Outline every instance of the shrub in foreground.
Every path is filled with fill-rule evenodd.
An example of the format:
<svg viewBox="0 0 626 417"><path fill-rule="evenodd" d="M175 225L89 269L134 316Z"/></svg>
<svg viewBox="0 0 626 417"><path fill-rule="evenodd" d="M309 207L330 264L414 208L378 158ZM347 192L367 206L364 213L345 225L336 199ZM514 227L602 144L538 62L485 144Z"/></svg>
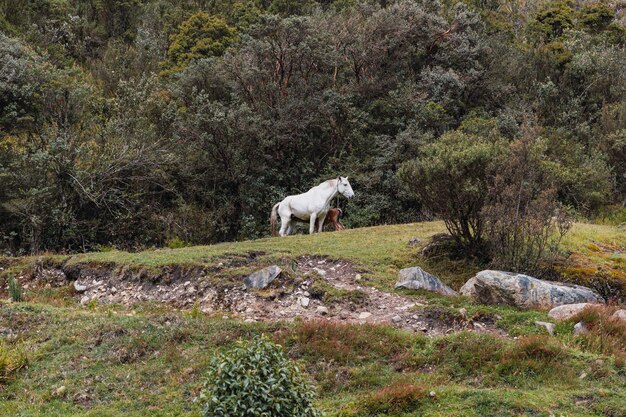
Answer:
<svg viewBox="0 0 626 417"><path fill-rule="evenodd" d="M298 368L284 353L280 345L275 344L265 337L249 342L239 341L234 348L226 352L215 355L211 362L209 373L202 399L205 403L203 417L252 417L256 416L279 417L297 416L312 417L323 415L313 407L313 391Z"/></svg>

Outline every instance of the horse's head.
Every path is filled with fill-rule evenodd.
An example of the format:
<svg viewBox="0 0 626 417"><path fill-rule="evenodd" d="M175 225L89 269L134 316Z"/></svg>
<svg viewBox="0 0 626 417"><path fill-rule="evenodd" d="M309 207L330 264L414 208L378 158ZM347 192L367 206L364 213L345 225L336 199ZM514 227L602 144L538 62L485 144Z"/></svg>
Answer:
<svg viewBox="0 0 626 417"><path fill-rule="evenodd" d="M348 180L348 177L338 177L337 180L337 191L341 194L347 198L351 198L354 197L354 192Z"/></svg>

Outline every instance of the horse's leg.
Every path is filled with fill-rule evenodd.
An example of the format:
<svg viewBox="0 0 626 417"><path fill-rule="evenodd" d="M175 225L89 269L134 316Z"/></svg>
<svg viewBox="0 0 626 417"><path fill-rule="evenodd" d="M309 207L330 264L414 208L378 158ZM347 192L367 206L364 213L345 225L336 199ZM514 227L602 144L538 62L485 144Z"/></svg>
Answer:
<svg viewBox="0 0 626 417"><path fill-rule="evenodd" d="M285 236L289 235L291 228L291 220L290 218L286 218L281 215L281 226L279 234L281 236Z"/></svg>
<svg viewBox="0 0 626 417"><path fill-rule="evenodd" d="M315 230L317 217L317 213L312 213L310 217L310 229L309 227L310 234L313 234Z"/></svg>
<svg viewBox="0 0 626 417"><path fill-rule="evenodd" d="M324 224L327 214L324 214L318 221L318 230L320 233L323 232Z"/></svg>

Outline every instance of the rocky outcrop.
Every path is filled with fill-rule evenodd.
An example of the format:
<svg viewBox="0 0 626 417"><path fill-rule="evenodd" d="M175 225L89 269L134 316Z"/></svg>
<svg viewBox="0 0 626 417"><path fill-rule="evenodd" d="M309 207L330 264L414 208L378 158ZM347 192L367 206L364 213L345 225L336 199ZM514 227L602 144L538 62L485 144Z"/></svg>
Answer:
<svg viewBox="0 0 626 417"><path fill-rule="evenodd" d="M586 287L540 280L526 275L494 270L486 270L480 272L474 277L467 281L460 290L461 294L472 298L484 304L505 304L523 308L550 308L561 305L579 303L602 303L601 297L593 291Z"/></svg>
<svg viewBox="0 0 626 417"><path fill-rule="evenodd" d="M394 288L418 289L422 289L439 293L445 295L453 296L458 294L453 290L440 281L437 277L425 271L419 267L411 267L400 270L399 275L399 279Z"/></svg>
<svg viewBox="0 0 626 417"><path fill-rule="evenodd" d="M266 288L282 271L277 265L273 265L256 271L244 279L244 285L248 288L254 288L259 289Z"/></svg>

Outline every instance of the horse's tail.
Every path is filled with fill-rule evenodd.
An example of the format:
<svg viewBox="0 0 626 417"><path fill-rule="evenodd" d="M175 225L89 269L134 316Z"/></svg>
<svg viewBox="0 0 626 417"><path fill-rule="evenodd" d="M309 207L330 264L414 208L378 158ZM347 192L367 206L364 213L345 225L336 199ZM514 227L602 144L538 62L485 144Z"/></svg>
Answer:
<svg viewBox="0 0 626 417"><path fill-rule="evenodd" d="M276 232L277 214L277 209L280 204L279 202L272 207L270 218L272 236L275 237L277 236Z"/></svg>

